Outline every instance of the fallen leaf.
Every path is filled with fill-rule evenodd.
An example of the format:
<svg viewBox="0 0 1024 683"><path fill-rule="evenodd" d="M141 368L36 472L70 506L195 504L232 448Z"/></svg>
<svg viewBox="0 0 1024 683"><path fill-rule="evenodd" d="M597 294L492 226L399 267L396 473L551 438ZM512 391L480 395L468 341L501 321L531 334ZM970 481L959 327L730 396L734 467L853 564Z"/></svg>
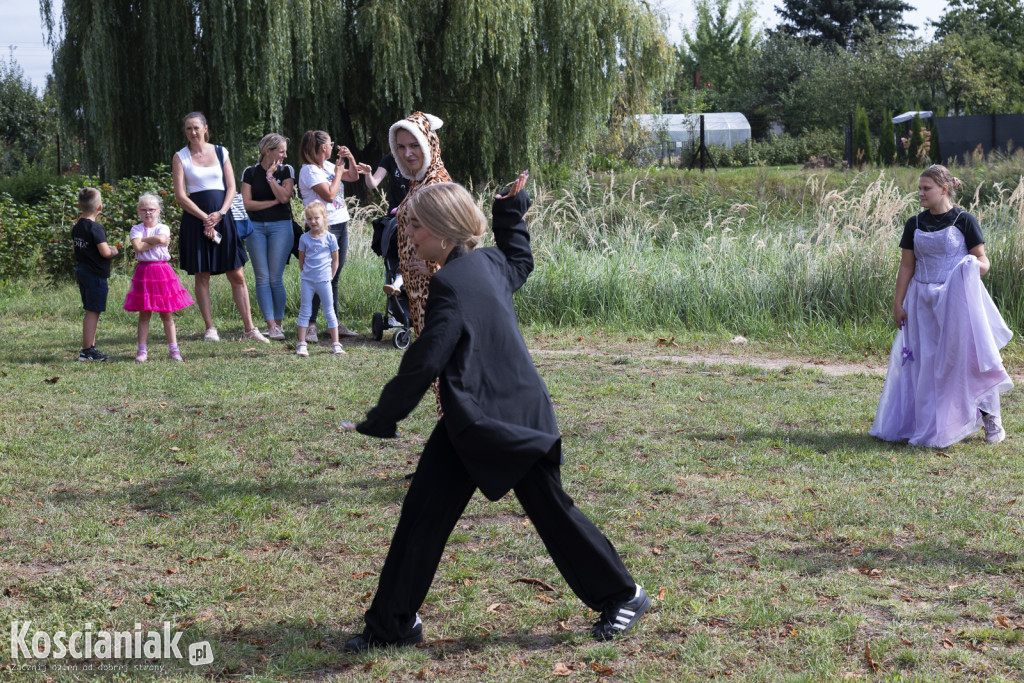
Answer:
<svg viewBox="0 0 1024 683"><path fill-rule="evenodd" d="M151 605L153 601L153 597L154 597L152 593L148 593L143 599L142 602L147 605Z"/></svg>
<svg viewBox="0 0 1024 683"><path fill-rule="evenodd" d="M243 350L244 353L254 352L258 350L257 349L256 347L252 347Z"/></svg>
<svg viewBox="0 0 1024 683"><path fill-rule="evenodd" d="M238 587L230 589L233 590L231 591L236 593L240 592L244 592L248 590L248 586L247 585L243 585Z"/></svg>
<svg viewBox="0 0 1024 683"><path fill-rule="evenodd" d="M948 458L952 457L947 454L947 453L939 451L935 455L939 457Z"/></svg>
<svg viewBox="0 0 1024 683"><path fill-rule="evenodd" d="M662 585L660 588L655 598L660 601L663 601L665 598L667 590L666 586Z"/></svg>
<svg viewBox="0 0 1024 683"><path fill-rule="evenodd" d="M901 636L900 635L899 639L904 646L910 647L913 645L912 641Z"/></svg>
<svg viewBox="0 0 1024 683"><path fill-rule="evenodd" d="M557 624L559 630L566 631L573 631L569 624L565 621L558 621Z"/></svg>
<svg viewBox="0 0 1024 683"><path fill-rule="evenodd" d="M650 549L653 555L659 556L662 554L662 550L657 547L653 547Z"/></svg>
<svg viewBox="0 0 1024 683"><path fill-rule="evenodd" d="M871 652L870 643L865 643L865 659L868 666L872 671L879 671L880 667L879 663L874 660Z"/></svg>
<svg viewBox="0 0 1024 683"><path fill-rule="evenodd" d="M180 571L176 568L168 568L165 573L169 575L176 574Z"/></svg>
<svg viewBox="0 0 1024 683"><path fill-rule="evenodd" d="M708 401L702 395L698 395L697 398L698 401L703 403Z"/></svg>
<svg viewBox="0 0 1024 683"><path fill-rule="evenodd" d="M112 602L109 609L116 609L121 606L127 594L123 594L113 602Z"/></svg>
<svg viewBox="0 0 1024 683"><path fill-rule="evenodd" d="M41 524L46 524L46 521L44 519L38 518L33 518L34 521L38 524L43 525Z"/></svg>
<svg viewBox="0 0 1024 683"><path fill-rule="evenodd" d="M178 452L181 450L180 448L175 446L176 447L170 447L169 451L170 450L172 452Z"/></svg>
<svg viewBox="0 0 1024 683"><path fill-rule="evenodd" d="M429 666L425 666L424 668L420 670L415 674L416 678L422 680L426 679L428 674Z"/></svg>
<svg viewBox="0 0 1024 683"><path fill-rule="evenodd" d="M553 675L558 676L570 676L571 672L570 668L563 662L558 662L554 664L553 671Z"/></svg>
<svg viewBox="0 0 1024 683"><path fill-rule="evenodd" d="M326 406L326 410L335 411L337 407L333 406Z"/></svg>
<svg viewBox="0 0 1024 683"><path fill-rule="evenodd" d="M1008 501L1007 501L1006 505L1012 505L1016 503L1017 501L1017 499L1012 499Z"/></svg>
<svg viewBox="0 0 1024 683"><path fill-rule="evenodd" d="M497 612L503 605L500 603L493 603L487 607L486 612L491 613Z"/></svg>
<svg viewBox="0 0 1024 683"><path fill-rule="evenodd" d="M947 649L952 649L955 647L954 643L947 638L943 638L942 642L942 646Z"/></svg>
<svg viewBox="0 0 1024 683"><path fill-rule="evenodd" d="M512 580L511 583L515 583L519 582L533 585L538 587L545 591L555 591L555 588L551 585L539 579L526 577L523 577Z"/></svg>
<svg viewBox="0 0 1024 683"><path fill-rule="evenodd" d="M352 575L353 578L361 578L372 575L374 573L370 571L363 571L359 572L353 572Z"/></svg>
<svg viewBox="0 0 1024 683"><path fill-rule="evenodd" d="M55 377L44 379L44 382L52 384L55 384L60 378L59 376L55 376Z"/></svg>
<svg viewBox="0 0 1024 683"><path fill-rule="evenodd" d="M548 603L550 604L555 602L555 600L549 596L542 594L537 594L537 598L543 602Z"/></svg>
<svg viewBox="0 0 1024 683"><path fill-rule="evenodd" d="M1012 630L1014 627L1013 623L1004 615L995 615L995 621L999 628L1008 630Z"/></svg>
<svg viewBox="0 0 1024 683"><path fill-rule="evenodd" d="M614 674L613 668L606 666L602 665L596 662L591 662L591 669L599 675L606 676L610 676Z"/></svg>

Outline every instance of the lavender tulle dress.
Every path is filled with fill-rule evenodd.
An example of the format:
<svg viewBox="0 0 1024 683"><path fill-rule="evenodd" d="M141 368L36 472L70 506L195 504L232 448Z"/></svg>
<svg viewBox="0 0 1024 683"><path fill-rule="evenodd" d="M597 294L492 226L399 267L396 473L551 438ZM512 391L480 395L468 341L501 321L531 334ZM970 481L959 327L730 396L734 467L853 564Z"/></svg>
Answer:
<svg viewBox="0 0 1024 683"><path fill-rule="evenodd" d="M981 281L978 259L968 254L963 234L952 225L933 232L916 231L914 235L915 273L909 285L903 305L907 315L907 322L897 334L891 350L886 379L870 434L887 441L908 441L912 445L941 448L961 440L983 426L980 411L1000 415L999 394L1014 386L1003 366L999 351L1013 336Z"/></svg>

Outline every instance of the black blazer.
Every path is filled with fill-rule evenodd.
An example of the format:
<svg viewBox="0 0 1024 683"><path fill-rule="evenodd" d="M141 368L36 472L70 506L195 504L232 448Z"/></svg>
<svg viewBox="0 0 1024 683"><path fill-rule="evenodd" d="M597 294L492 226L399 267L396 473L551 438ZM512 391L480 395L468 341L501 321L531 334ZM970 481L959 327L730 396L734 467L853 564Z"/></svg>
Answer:
<svg viewBox="0 0 1024 683"><path fill-rule="evenodd" d="M493 207L493 231L497 246L463 253L453 251L443 267L431 278L423 331L405 353L396 376L384 387L377 405L357 427L361 433L382 437L394 437L397 423L414 409L435 378L439 378L443 424L459 457L482 492L493 501L507 493L541 456L561 461L560 438L549 393L535 367L522 336L513 306L513 294L523 284L534 267L530 239L523 217L531 203L525 191L510 198L495 200Z"/></svg>

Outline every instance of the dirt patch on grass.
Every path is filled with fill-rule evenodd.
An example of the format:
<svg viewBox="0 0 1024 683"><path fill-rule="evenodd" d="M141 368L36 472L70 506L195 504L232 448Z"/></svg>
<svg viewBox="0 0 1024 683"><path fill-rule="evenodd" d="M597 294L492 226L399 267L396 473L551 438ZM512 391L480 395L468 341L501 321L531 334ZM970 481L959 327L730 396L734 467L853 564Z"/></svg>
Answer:
<svg viewBox="0 0 1024 683"><path fill-rule="evenodd" d="M805 360L782 357L749 356L714 353L687 353L678 355L662 354L639 354L630 357L646 360L659 360L689 365L703 365L714 366L718 365L733 366L745 365L768 370L781 370L794 367L816 370L830 376L841 376L855 374L862 374L884 376L886 372L886 366L866 363L856 363L830 362L822 360ZM593 357L616 357L624 354L595 351L587 349L564 350L530 349L533 356L568 356L579 355Z"/></svg>

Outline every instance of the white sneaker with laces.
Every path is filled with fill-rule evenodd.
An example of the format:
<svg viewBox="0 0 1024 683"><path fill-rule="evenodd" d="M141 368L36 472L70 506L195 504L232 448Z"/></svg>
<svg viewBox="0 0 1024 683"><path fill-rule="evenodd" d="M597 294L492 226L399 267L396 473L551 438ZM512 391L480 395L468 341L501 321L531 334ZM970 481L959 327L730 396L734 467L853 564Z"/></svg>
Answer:
<svg viewBox="0 0 1024 683"><path fill-rule="evenodd" d="M1001 420L999 416L992 414L984 414L983 418L986 442L991 443L999 443L1005 439L1006 433L1001 424Z"/></svg>
<svg viewBox="0 0 1024 683"><path fill-rule="evenodd" d="M332 353L335 355L342 355L346 354L340 342L336 342L332 344Z"/></svg>
<svg viewBox="0 0 1024 683"><path fill-rule="evenodd" d="M314 344L318 342L317 329L315 323L311 323L308 327L306 335L306 342Z"/></svg>
<svg viewBox="0 0 1024 683"><path fill-rule="evenodd" d="M306 342L298 342L296 349L296 355L303 357L308 357L309 355Z"/></svg>
<svg viewBox="0 0 1024 683"><path fill-rule="evenodd" d="M204 336L204 340L209 341L220 341L219 335L217 329L214 327L209 327L205 332Z"/></svg>
<svg viewBox="0 0 1024 683"><path fill-rule="evenodd" d="M281 327L276 325L271 325L266 334L264 335L268 338L274 340L284 340L285 336Z"/></svg>
<svg viewBox="0 0 1024 683"><path fill-rule="evenodd" d="M252 340L261 343L265 343L269 344L270 342L258 329L254 327L244 333L244 338Z"/></svg>

